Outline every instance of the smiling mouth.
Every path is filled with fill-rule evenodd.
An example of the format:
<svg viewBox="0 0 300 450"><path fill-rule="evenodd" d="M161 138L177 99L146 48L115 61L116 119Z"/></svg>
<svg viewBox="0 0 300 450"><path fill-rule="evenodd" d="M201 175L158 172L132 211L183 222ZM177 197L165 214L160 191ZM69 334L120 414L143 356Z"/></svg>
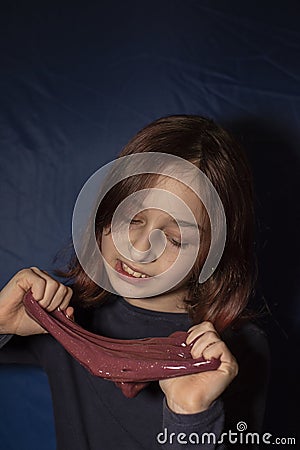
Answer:
<svg viewBox="0 0 300 450"><path fill-rule="evenodd" d="M139 272L135 270L122 261L118 261L116 266L116 270L120 273L122 273L127 276L134 278L149 278L149 275L145 274L146 273Z"/></svg>

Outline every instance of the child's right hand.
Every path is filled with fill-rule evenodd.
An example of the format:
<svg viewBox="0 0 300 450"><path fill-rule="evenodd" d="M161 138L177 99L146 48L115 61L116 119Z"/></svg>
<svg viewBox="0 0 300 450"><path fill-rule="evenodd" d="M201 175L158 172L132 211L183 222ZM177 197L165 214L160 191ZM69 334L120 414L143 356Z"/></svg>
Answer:
<svg viewBox="0 0 300 450"><path fill-rule="evenodd" d="M27 314L23 304L23 298L26 292L31 289L33 296L39 303L44 308L48 311L54 311L59 306L61 310L65 310L68 316L73 316L73 308L68 306L72 295L72 289L60 283L51 277L45 272L35 267L21 270L17 273L0 292L0 334L10 334L27 335L47 333L38 323Z"/></svg>

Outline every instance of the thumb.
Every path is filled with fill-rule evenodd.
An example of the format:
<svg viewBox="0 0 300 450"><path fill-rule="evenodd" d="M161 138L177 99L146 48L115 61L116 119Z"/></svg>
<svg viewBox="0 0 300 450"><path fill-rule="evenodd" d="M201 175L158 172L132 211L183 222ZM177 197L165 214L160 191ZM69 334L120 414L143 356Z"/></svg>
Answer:
<svg viewBox="0 0 300 450"><path fill-rule="evenodd" d="M64 311L65 314L67 318L73 321L73 322L75 321L74 316L74 308L70 306L68 306Z"/></svg>

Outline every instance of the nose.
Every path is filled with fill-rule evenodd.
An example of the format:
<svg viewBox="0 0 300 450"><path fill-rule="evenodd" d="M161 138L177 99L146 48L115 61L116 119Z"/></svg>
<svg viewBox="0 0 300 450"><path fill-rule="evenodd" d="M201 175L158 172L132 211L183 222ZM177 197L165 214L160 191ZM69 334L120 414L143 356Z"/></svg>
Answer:
<svg viewBox="0 0 300 450"><path fill-rule="evenodd" d="M142 230L135 230L130 237L130 253L133 260L139 262L152 262L156 260L160 255L163 251L165 246L165 239L162 231L157 229L146 230L144 229Z"/></svg>
<svg viewBox="0 0 300 450"><path fill-rule="evenodd" d="M150 262L150 259L153 261L153 254L151 258L150 257L150 253L152 253L151 245L149 239L149 232L144 230L137 230L130 233L130 237L129 248L130 254L133 261L142 262Z"/></svg>

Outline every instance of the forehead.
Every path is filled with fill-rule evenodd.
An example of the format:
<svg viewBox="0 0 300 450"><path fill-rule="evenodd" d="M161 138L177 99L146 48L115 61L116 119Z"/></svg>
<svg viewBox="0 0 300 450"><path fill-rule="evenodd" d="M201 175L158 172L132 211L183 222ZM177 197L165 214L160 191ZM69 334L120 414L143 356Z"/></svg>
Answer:
<svg viewBox="0 0 300 450"><path fill-rule="evenodd" d="M184 210L184 204L188 207L197 220L201 214L202 207L203 207L202 203L200 199L194 191L188 186L182 182L173 178L165 176L159 176L156 180L151 187L155 189L166 191L166 196L162 193L159 197L159 204L165 204L167 210L174 206L176 212L180 213L180 210ZM175 201L177 196L181 201ZM150 190L150 197L151 195L151 188ZM172 195L168 195L169 192Z"/></svg>

